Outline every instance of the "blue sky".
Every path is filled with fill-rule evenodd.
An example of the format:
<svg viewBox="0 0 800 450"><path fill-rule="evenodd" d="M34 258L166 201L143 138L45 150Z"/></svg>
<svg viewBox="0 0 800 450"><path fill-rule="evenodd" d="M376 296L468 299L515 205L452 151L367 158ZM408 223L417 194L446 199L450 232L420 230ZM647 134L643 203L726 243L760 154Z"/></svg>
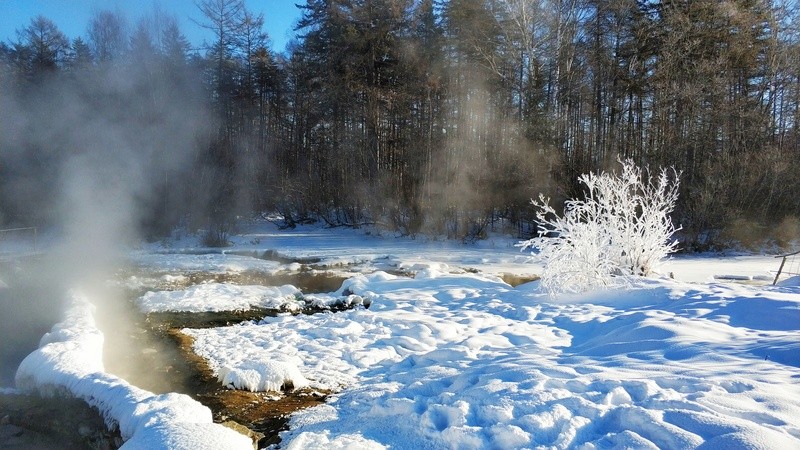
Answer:
<svg viewBox="0 0 800 450"><path fill-rule="evenodd" d="M6 42L16 41L16 30L27 26L32 18L40 14L50 19L71 39L80 36L86 37L86 29L90 18L94 12L105 9L122 12L131 26L143 15L153 10L156 6L162 10L174 14L179 19L182 30L193 46L200 47L204 39L210 38L208 30L202 28L191 20L202 20L201 15L193 0L0 0L0 40ZM293 25L300 15L295 3L303 3L302 0L245 0L248 9L256 13L263 13L265 20L265 29L271 37L273 50L283 51L286 44L294 34Z"/></svg>

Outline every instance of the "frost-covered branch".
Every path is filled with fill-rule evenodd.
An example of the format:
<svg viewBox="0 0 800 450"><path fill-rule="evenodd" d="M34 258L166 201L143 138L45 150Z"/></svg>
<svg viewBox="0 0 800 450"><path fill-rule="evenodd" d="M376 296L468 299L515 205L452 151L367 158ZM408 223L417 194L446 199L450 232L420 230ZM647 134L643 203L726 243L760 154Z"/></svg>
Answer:
<svg viewBox="0 0 800 450"><path fill-rule="evenodd" d="M563 216L559 216L546 198L542 197L532 203L538 208L539 236L520 243L521 248L534 248L537 256L544 264L542 287L551 292L580 292L600 287L609 287L624 281L626 276L646 276L652 273L657 262L676 249L678 241L670 240L676 229L670 218L678 197L679 173L673 168L662 168L657 177L652 177L648 169L643 170L629 160L621 161L622 171L618 175L606 173L582 175L578 180L587 187L586 199L573 199L566 201Z"/></svg>

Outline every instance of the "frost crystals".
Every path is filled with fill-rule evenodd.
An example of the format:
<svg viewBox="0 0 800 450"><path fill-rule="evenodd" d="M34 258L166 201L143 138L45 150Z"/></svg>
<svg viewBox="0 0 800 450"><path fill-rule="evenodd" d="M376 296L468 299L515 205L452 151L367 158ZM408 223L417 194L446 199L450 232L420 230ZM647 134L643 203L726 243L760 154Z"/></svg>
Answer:
<svg viewBox="0 0 800 450"><path fill-rule="evenodd" d="M565 201L564 215L560 217L542 194L533 204L538 208L539 236L517 244L523 248L533 248L544 265L541 281L543 288L552 293L574 293L619 285L629 276L646 276L651 274L656 263L676 249L678 242L670 239L677 229L669 218L677 200L680 174L673 168L662 168L657 177L652 177L648 169L642 170L630 160L620 161L623 171L618 175L604 172L598 175L591 173L582 175L579 180L586 188L586 197L582 200L573 199Z"/></svg>

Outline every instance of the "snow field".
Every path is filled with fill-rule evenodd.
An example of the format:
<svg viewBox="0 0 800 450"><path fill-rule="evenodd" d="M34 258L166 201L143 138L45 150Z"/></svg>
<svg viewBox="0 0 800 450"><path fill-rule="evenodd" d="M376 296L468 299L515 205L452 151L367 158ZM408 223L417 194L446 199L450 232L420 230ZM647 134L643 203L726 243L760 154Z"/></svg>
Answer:
<svg viewBox="0 0 800 450"><path fill-rule="evenodd" d="M253 257L203 250L208 253L197 254L185 253L161 253L137 252L131 256L131 262L135 265L159 272L185 273L190 272L209 272L213 273L240 272L248 270L258 271L269 274L278 272L286 267L277 262L258 259Z"/></svg>
<svg viewBox="0 0 800 450"><path fill-rule="evenodd" d="M713 283L715 274L764 278L776 266L773 257L677 258L664 262L661 273L674 273L676 280L642 280L623 290L553 297L542 294L537 282L512 288L491 274L534 274L541 270L507 240L497 239L472 246L360 235L352 230L301 229L278 231L257 227L238 238L237 248L259 250L260 241L287 257L320 257L320 266L351 274L393 269L416 274L413 279L380 272L350 277L336 293L303 295L292 286L270 287L207 283L172 292L152 292L139 299L142 311L223 311L258 307L291 309L291 305L371 304L371 308L298 316L289 314L225 328L183 331L195 339L195 352L206 358L223 385L240 389L269 390L308 387L337 391L327 404L294 414L281 448L415 449L420 448L800 448L800 283L788 280L777 287L752 287ZM207 408L180 394L155 395L102 372L102 334L94 327L91 305L77 294L71 308L18 370L18 387L47 393L68 392L99 408L111 425L117 423L127 440L124 448L250 448L250 440L212 422ZM244 256L221 254L139 254L132 256L135 263L163 275L159 280L180 285L191 272L223 273L252 271L269 274L300 268ZM146 287L153 281L131 279L125 284Z"/></svg>
<svg viewBox="0 0 800 450"><path fill-rule="evenodd" d="M117 425L125 442L122 447L126 450L147 449L253 449L249 438L221 425L213 423L211 410L186 395L174 393L157 395L131 385L118 377L105 373L102 361L103 335L95 326L93 315L94 307L80 294L72 292L70 305L63 321L57 324L42 338L39 349L28 355L19 366L16 376L16 387L23 391L36 391L46 396L71 395L83 400L100 411L109 426Z"/></svg>
<svg viewBox="0 0 800 450"><path fill-rule="evenodd" d="M223 283L207 283L192 286L184 290L170 291L150 291L138 299L138 305L140 310L145 313L162 312L214 312L247 310L255 307L266 308L298 310L300 306L296 298L300 295L300 290L293 286L288 285L277 287L255 286L245 286Z"/></svg>
<svg viewBox="0 0 800 450"><path fill-rule="evenodd" d="M335 295L352 293L372 300L372 308L305 316L284 315L254 323L215 329L183 330L195 339L194 349L217 370L245 370L262 361L279 361L298 369L311 387L339 391L328 404L296 413L284 438L289 448L431 448L732 448L800 448L800 339L800 291L795 287L760 288L722 285L690 285L667 280L646 280L629 289L555 299L541 293L535 282L514 289L494 277L471 274L447 274L434 264L413 279L378 273L350 278Z"/></svg>

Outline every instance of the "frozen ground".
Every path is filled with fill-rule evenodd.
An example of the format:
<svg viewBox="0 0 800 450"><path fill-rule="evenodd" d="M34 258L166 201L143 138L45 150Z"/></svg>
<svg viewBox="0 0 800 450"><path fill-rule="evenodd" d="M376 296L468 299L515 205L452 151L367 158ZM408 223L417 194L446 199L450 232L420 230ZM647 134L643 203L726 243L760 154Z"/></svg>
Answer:
<svg viewBox="0 0 800 450"><path fill-rule="evenodd" d="M274 250L288 258L319 258L313 269L343 272L351 276L337 292L315 296L322 303L344 298L371 305L341 312L306 315L285 314L232 327L184 331L195 338L195 351L209 362L223 384L250 390L273 390L284 386L323 388L337 392L326 405L295 413L281 448L408 448L800 448L800 283L789 282L777 287L714 281L714 275L730 275L757 280L770 278L779 262L771 257L679 257L666 262L660 272L674 277L636 281L629 289L555 298L539 291L536 281L513 288L497 277L502 274L535 275L540 269L514 246L515 239L500 237L474 245L369 235L357 230L306 228L284 231L267 224L254 224L234 239L234 250ZM278 289L211 283L171 292L153 292L139 299L141 309L214 311L232 307L275 306L297 300L292 286ZM296 271L297 265L228 254L188 255L184 250L197 244L193 236L166 247L152 246L133 255L139 264L179 276L189 271ZM35 357L36 363L21 371L34 385L50 383L59 363ZM85 370L65 384L83 387ZM59 336L71 336L69 323L57 329Z"/></svg>

